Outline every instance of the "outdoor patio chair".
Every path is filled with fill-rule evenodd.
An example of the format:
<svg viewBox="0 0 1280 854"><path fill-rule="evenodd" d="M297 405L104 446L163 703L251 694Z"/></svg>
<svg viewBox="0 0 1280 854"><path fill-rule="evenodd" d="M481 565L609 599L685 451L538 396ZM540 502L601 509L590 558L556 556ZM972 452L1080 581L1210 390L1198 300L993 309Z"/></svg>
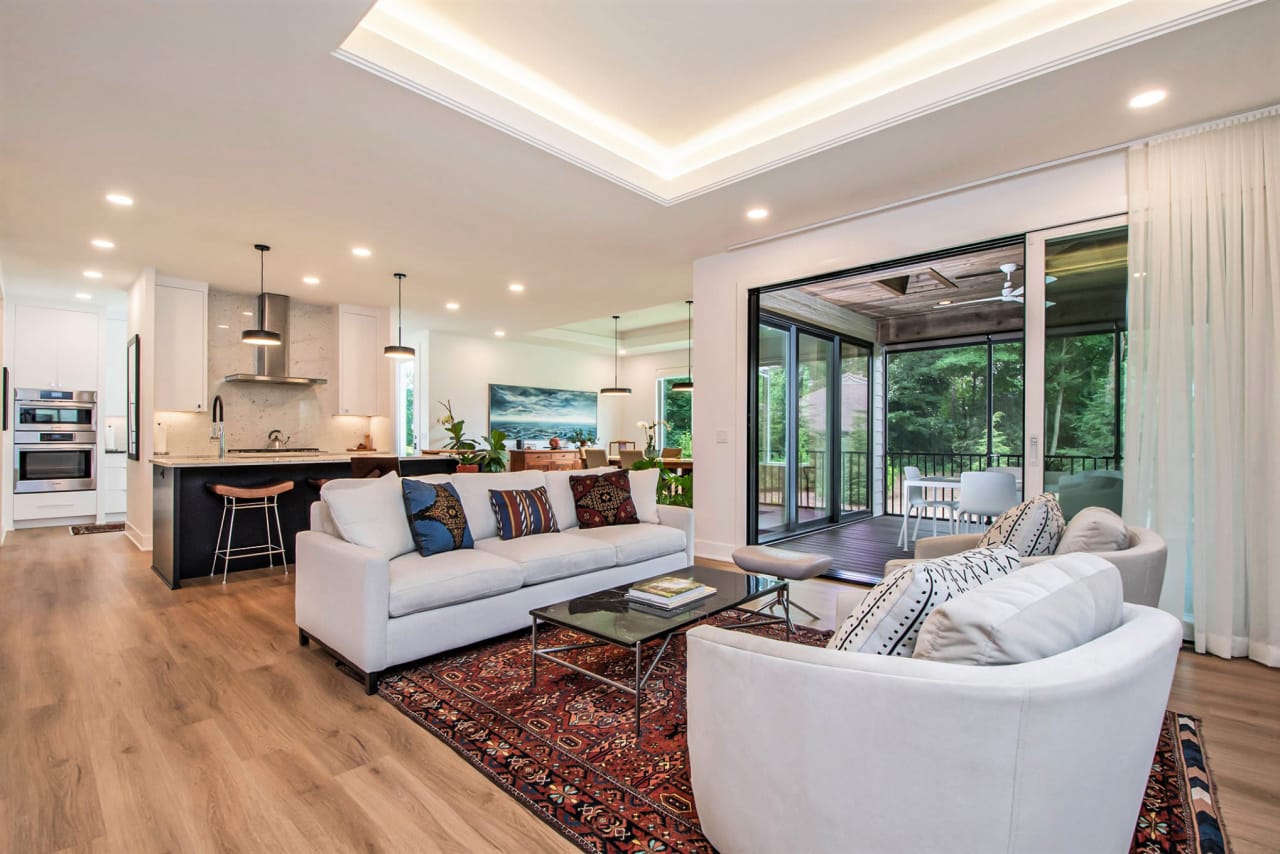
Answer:
<svg viewBox="0 0 1280 854"><path fill-rule="evenodd" d="M960 477L960 487L956 510L961 523L973 518L980 522L984 519L996 517L1018 504L1020 497L1016 479L1013 474L1003 471L985 471L981 472L963 472Z"/></svg>
<svg viewBox="0 0 1280 854"><path fill-rule="evenodd" d="M930 508L934 511L931 515L932 521L933 535L937 535L938 510L945 508L951 511L948 523L954 533L956 502L951 500L937 499L926 499L924 487L908 487L905 502L906 517L898 541L900 547L906 549L907 545L906 538L907 522L914 511L916 520L910 536L912 542L917 538L919 524L925 510ZM921 479L922 475L919 468L914 466L903 466L902 482Z"/></svg>

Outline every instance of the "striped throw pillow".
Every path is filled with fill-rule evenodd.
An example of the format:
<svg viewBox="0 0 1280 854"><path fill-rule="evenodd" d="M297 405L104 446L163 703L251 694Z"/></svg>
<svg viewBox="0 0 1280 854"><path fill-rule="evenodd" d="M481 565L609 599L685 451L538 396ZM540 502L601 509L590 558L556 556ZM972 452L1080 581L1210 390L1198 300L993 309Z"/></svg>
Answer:
<svg viewBox="0 0 1280 854"><path fill-rule="evenodd" d="M490 502L495 515L499 536L503 541L523 536L558 532L559 530L546 488L539 486L532 490L489 490Z"/></svg>
<svg viewBox="0 0 1280 854"><path fill-rule="evenodd" d="M1044 493L1025 501L1002 514L981 538L976 547L981 548L1005 545L1012 547L1023 557L1054 554L1066 526L1065 520L1056 496L1051 493Z"/></svg>

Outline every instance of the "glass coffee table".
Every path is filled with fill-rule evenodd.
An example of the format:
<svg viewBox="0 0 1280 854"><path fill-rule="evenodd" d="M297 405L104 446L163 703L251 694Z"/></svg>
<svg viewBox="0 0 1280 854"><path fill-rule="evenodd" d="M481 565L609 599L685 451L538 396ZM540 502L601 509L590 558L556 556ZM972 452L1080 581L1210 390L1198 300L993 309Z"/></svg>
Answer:
<svg viewBox="0 0 1280 854"><path fill-rule="evenodd" d="M762 616L757 620L732 624L723 628L745 628L783 623L789 640L792 632L788 582L782 579L696 565L660 575L694 579L716 589L716 593L669 615L631 603L625 597L632 584L611 588L531 611L532 685L536 689L539 658L562 666L635 696L637 746L641 731L640 713L643 688L675 634L719 613L767 597L783 608L783 616ZM627 649L634 655L634 680L628 685L564 659L561 653L607 645ZM539 621L566 628L593 638L590 642L543 648L538 647ZM651 660L645 665L643 648L649 641L662 640Z"/></svg>

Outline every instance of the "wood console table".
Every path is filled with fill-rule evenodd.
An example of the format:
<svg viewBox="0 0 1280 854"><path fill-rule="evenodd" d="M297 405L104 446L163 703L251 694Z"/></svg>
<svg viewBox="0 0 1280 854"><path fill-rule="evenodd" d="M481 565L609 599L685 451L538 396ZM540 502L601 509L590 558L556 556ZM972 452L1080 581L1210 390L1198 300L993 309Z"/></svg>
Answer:
<svg viewBox="0 0 1280 854"><path fill-rule="evenodd" d="M509 450L510 460L509 470L514 472L528 470L553 471L576 470L583 468L580 452L576 449L540 450L525 449L519 450Z"/></svg>

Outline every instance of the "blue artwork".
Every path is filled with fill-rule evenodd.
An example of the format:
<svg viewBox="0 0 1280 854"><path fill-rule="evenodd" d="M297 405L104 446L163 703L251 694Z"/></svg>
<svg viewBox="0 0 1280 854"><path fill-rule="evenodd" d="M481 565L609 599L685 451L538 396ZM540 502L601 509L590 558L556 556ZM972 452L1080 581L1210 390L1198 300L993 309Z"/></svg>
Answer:
<svg viewBox="0 0 1280 854"><path fill-rule="evenodd" d="M508 440L545 441L555 436L564 439L579 429L594 440L597 433L597 392L590 392L509 385L489 384L489 425L491 430L498 429L506 432Z"/></svg>

